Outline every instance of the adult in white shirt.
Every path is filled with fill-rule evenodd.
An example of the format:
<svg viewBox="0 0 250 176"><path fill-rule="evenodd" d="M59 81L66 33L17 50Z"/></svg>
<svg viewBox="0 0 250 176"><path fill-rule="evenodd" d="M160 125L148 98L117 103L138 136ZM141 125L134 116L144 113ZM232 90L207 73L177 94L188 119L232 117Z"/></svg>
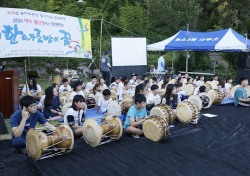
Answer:
<svg viewBox="0 0 250 176"><path fill-rule="evenodd" d="M84 97L80 95L76 95L73 100L72 105L72 107L68 109L64 116L64 123L69 125L70 126L72 130L74 135L77 136L82 136L82 124L85 119L85 115L84 111L86 107L85 105L85 101Z"/></svg>
<svg viewBox="0 0 250 176"><path fill-rule="evenodd" d="M103 94L103 98L102 96L98 101L98 105L96 109L96 113L99 114L100 112L106 114L107 112L108 106L111 101L112 101L111 95L111 91L109 89L105 89L102 93Z"/></svg>
<svg viewBox="0 0 250 176"><path fill-rule="evenodd" d="M88 91L86 92L90 92L92 90L96 83L97 79L97 77L96 76L92 76L91 79L91 81L86 84L85 89L86 90Z"/></svg>
<svg viewBox="0 0 250 176"><path fill-rule="evenodd" d="M72 91L71 90L71 86L69 84L68 79L64 78L62 81L63 84L59 87L59 93L68 92Z"/></svg>
<svg viewBox="0 0 250 176"><path fill-rule="evenodd" d="M41 91L42 90L40 85L36 83L36 79L34 78L30 78L28 83L27 85L25 84L22 90L22 95L25 96L28 90L28 94L31 94L31 96L36 96L37 92Z"/></svg>
<svg viewBox="0 0 250 176"><path fill-rule="evenodd" d="M198 76L196 83L196 85L198 88L202 85L204 84L204 76L200 75L202 76Z"/></svg>
<svg viewBox="0 0 250 176"><path fill-rule="evenodd" d="M72 101L74 100L72 99L76 96L74 95L82 95L85 99L85 96L82 90L82 82L80 81L76 81L78 82L75 82L73 89L73 93L72 91L69 97L69 100Z"/></svg>
<svg viewBox="0 0 250 176"><path fill-rule="evenodd" d="M157 71L161 72L165 70L165 62L164 57L166 53L167 52L161 52L161 55L158 60L158 64Z"/></svg>

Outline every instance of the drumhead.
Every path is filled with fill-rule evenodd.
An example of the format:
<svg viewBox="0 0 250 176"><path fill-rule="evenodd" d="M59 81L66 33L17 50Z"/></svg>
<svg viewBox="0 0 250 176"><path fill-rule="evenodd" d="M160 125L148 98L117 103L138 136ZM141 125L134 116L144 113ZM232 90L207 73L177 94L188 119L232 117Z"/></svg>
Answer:
<svg viewBox="0 0 250 176"><path fill-rule="evenodd" d="M201 110L202 108L202 101L198 95L191 95L188 99L188 101L192 102L197 105L198 109Z"/></svg>
<svg viewBox="0 0 250 176"><path fill-rule="evenodd" d="M187 104L181 103L177 106L176 112L177 110L177 117L181 122L185 123L189 123L192 119L193 112L192 111L191 106L190 108Z"/></svg>
<svg viewBox="0 0 250 176"><path fill-rule="evenodd" d="M210 94L208 94L204 92L205 93L200 93L199 96L202 102L202 108L205 109L210 108L213 102L212 101L211 97L208 95Z"/></svg>
<svg viewBox="0 0 250 176"><path fill-rule="evenodd" d="M39 133L32 128L27 132L26 141L26 148L28 152L28 155L35 160L37 160L41 157L42 153L42 147L40 139L40 137L41 135L41 137L45 135L46 138L46 135L44 133L39 132ZM40 133L40 135L38 134ZM47 147L46 145L45 147Z"/></svg>
<svg viewBox="0 0 250 176"><path fill-rule="evenodd" d="M96 104L98 104L98 100L102 97L102 93L99 93L99 92L95 94L95 100Z"/></svg>
<svg viewBox="0 0 250 176"><path fill-rule="evenodd" d="M72 105L72 103L66 103L62 108L62 114L65 115L68 110Z"/></svg>
<svg viewBox="0 0 250 176"><path fill-rule="evenodd" d="M186 84L188 85L184 85L182 88L185 92L186 95L192 95L193 94L195 89L194 85L190 84Z"/></svg>
<svg viewBox="0 0 250 176"><path fill-rule="evenodd" d="M121 107L118 103L117 101L111 101L108 106L107 111L108 114L111 114L116 116L120 116L121 114Z"/></svg>
<svg viewBox="0 0 250 176"><path fill-rule="evenodd" d="M101 128L98 123L97 123L95 119L88 119L84 122L83 127L83 131L82 129L83 135L83 139L84 137L85 142L93 147L95 147L99 145L101 141L103 133Z"/></svg>
<svg viewBox="0 0 250 176"><path fill-rule="evenodd" d="M66 96L62 96L59 98L62 105L64 105L69 102L69 100Z"/></svg>
<svg viewBox="0 0 250 176"><path fill-rule="evenodd" d="M223 98L223 94L217 89L212 89L207 92L211 98L214 105L215 104L220 104Z"/></svg>

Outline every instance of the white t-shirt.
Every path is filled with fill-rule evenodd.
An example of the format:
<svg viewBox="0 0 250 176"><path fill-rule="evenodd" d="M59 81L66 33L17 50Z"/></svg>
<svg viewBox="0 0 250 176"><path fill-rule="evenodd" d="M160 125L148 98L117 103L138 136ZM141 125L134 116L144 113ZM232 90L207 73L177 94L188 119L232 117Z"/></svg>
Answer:
<svg viewBox="0 0 250 176"><path fill-rule="evenodd" d="M71 86L69 85L68 84L66 88L64 85L61 85L59 88L59 92L62 93L62 92L71 91Z"/></svg>
<svg viewBox="0 0 250 176"><path fill-rule="evenodd" d="M214 80L211 82L215 82L217 86L218 84L219 86L219 81Z"/></svg>
<svg viewBox="0 0 250 176"><path fill-rule="evenodd" d="M147 103L147 104L151 104L150 101L154 101L155 103L157 102L159 101L156 101L160 99L160 95L159 94L155 95L151 92L150 92L146 99Z"/></svg>
<svg viewBox="0 0 250 176"><path fill-rule="evenodd" d="M187 83L187 79L185 78L183 78L183 85L186 85Z"/></svg>
<svg viewBox="0 0 250 176"><path fill-rule="evenodd" d="M131 85L138 85L136 81L136 80L131 79L129 82Z"/></svg>
<svg viewBox="0 0 250 176"><path fill-rule="evenodd" d="M80 125L82 125L81 118L82 118L83 110L80 110L80 114L79 111L74 110L73 108L69 108L65 114L64 117L64 124L68 124L68 121L67 116L71 115L75 117L74 118L75 124Z"/></svg>
<svg viewBox="0 0 250 176"><path fill-rule="evenodd" d="M164 67L165 65L164 57L161 56L158 60L158 64L157 71L164 71L165 67L164 68L162 65L163 62Z"/></svg>
<svg viewBox="0 0 250 176"><path fill-rule="evenodd" d="M85 89L89 91L91 91L95 85L96 84L91 83L93 82L88 82L86 85Z"/></svg>
<svg viewBox="0 0 250 176"><path fill-rule="evenodd" d="M82 95L85 99L85 96L83 92L84 91L79 91L78 93L74 91L72 92L71 93L69 97L69 100L72 101L73 101L74 96L77 95Z"/></svg>
<svg viewBox="0 0 250 176"><path fill-rule="evenodd" d="M26 94L26 86L28 89L28 91L30 91L33 96L35 96L37 93L38 92L42 90L40 85L38 83L37 86L37 90L36 91L34 90L29 90L29 87L27 84L27 87L25 84L22 90L23 91L21 92Z"/></svg>
<svg viewBox="0 0 250 176"><path fill-rule="evenodd" d="M196 82L196 86L199 87L203 85L204 83L204 81L199 80Z"/></svg>
<svg viewBox="0 0 250 176"><path fill-rule="evenodd" d="M230 91L230 89L232 85L233 84L227 83L225 85L225 89L226 91Z"/></svg>
<svg viewBox="0 0 250 176"><path fill-rule="evenodd" d="M125 90L124 88L124 93L122 94L126 95L127 94L132 94L130 95L134 96L135 92L134 90L130 88L131 89Z"/></svg>
<svg viewBox="0 0 250 176"><path fill-rule="evenodd" d="M43 95L40 99L39 104L38 102L37 106L43 106L44 105L45 95Z"/></svg>
<svg viewBox="0 0 250 176"><path fill-rule="evenodd" d="M105 100L104 97L101 97L98 101L98 106L99 106L102 113L106 112L108 107L108 105L112 100L112 98L108 99L110 100Z"/></svg>

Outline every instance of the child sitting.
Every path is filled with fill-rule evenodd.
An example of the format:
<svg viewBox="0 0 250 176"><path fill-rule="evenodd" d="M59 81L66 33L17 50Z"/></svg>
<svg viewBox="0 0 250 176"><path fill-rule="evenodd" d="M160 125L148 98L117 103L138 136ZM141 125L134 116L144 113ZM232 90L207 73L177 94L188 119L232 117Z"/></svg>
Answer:
<svg viewBox="0 0 250 176"><path fill-rule="evenodd" d="M152 85L151 87L151 91L147 97L147 104L146 108L147 110L151 110L157 103L159 103L160 98L159 91L159 86L157 85Z"/></svg>
<svg viewBox="0 0 250 176"><path fill-rule="evenodd" d="M138 138L142 135L143 135L142 125L145 120L146 116L147 118L146 105L146 98L144 95L140 94L138 94L135 98L135 105L131 106L127 114L126 119L124 125L124 132L127 134L129 134L133 136L131 137Z"/></svg>
<svg viewBox="0 0 250 176"><path fill-rule="evenodd" d="M98 106L96 108L96 113L99 114L100 112L106 114L107 112L108 105L112 100L111 95L111 91L109 89L105 89L104 91L103 89L102 95L103 93L103 97L101 97L98 101Z"/></svg>
<svg viewBox="0 0 250 176"><path fill-rule="evenodd" d="M75 95L73 99L71 108L69 108L64 116L64 123L69 125L71 128L75 136L82 136L82 123L85 119L85 116L84 111L86 107L85 106L85 98L81 95Z"/></svg>
<svg viewBox="0 0 250 176"><path fill-rule="evenodd" d="M42 113L37 110L36 101L34 97L30 96L24 96L20 101L20 103L22 110L18 110L13 114L12 114L10 118L10 122L12 130L12 136L11 145L17 148L25 148L26 144L26 136L29 129L34 128L35 128L37 122L44 125L47 128L52 131L56 129L57 128L47 122Z"/></svg>

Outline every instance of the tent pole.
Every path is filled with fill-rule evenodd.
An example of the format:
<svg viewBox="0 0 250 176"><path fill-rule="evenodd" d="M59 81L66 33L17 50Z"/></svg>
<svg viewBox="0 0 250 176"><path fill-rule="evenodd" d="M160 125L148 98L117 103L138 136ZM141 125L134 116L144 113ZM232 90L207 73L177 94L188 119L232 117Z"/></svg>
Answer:
<svg viewBox="0 0 250 176"><path fill-rule="evenodd" d="M175 54L173 50L173 52L172 65L172 75L174 72L174 62Z"/></svg>
<svg viewBox="0 0 250 176"><path fill-rule="evenodd" d="M187 24L187 50L186 63L186 74L188 71L188 66L189 52L189 46L188 39L189 41L188 37L189 29L189 24Z"/></svg>
<svg viewBox="0 0 250 176"><path fill-rule="evenodd" d="M189 51L187 49L186 60L186 74L188 71L188 63L189 55Z"/></svg>

